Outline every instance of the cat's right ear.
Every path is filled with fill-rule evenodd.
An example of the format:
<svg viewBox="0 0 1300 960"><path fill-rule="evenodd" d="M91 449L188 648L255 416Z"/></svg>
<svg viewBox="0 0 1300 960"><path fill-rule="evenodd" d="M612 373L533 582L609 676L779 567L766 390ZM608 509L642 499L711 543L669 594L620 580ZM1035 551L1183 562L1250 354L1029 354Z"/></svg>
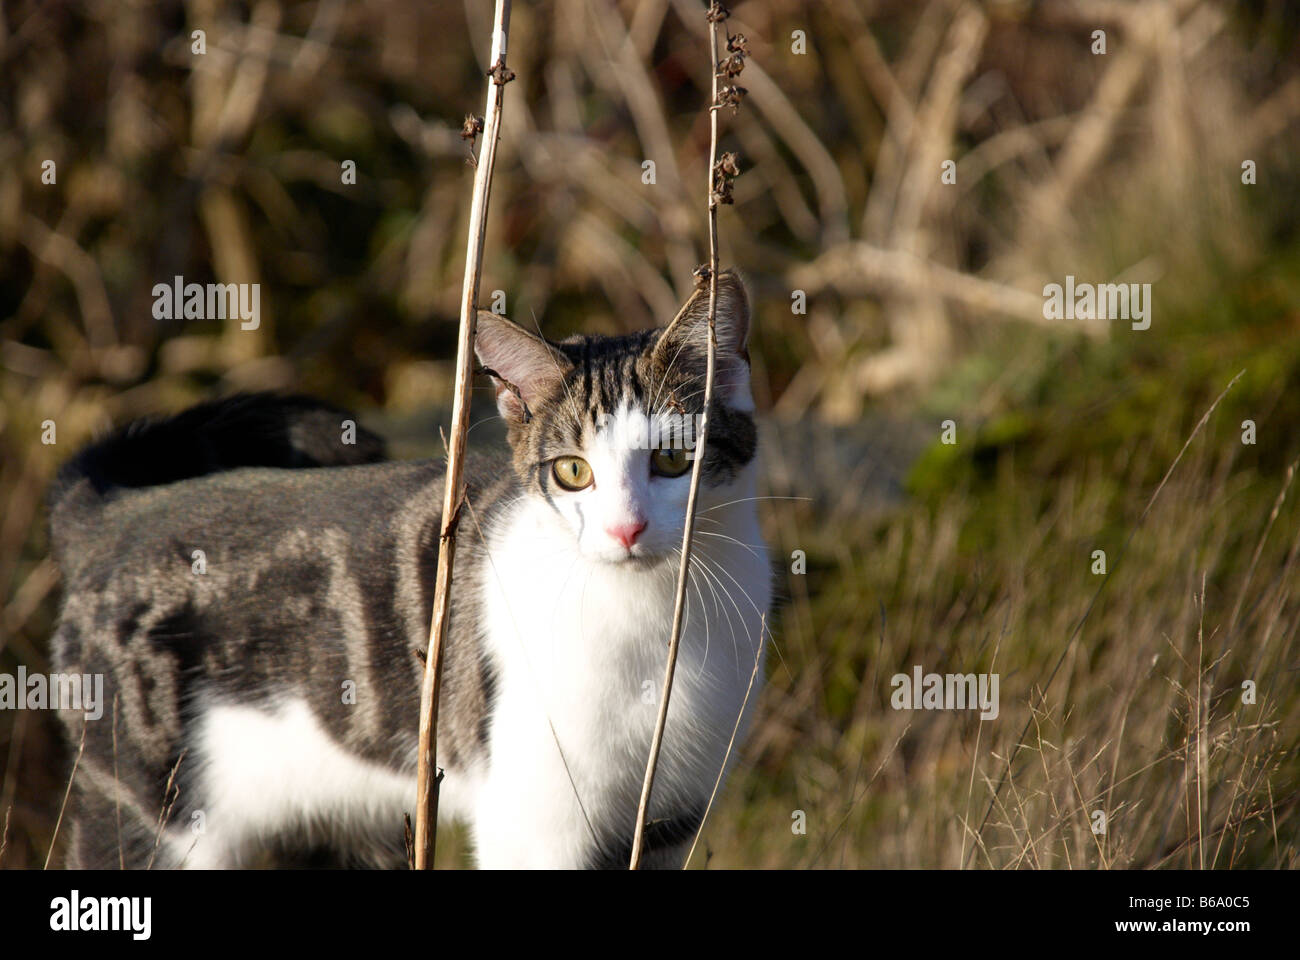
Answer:
<svg viewBox="0 0 1300 960"><path fill-rule="evenodd" d="M487 311L478 311L475 351L483 370L493 380L499 410L509 424L526 424L532 416L531 412L543 398L558 390L571 365L562 352L543 338L533 334L506 318Z"/></svg>

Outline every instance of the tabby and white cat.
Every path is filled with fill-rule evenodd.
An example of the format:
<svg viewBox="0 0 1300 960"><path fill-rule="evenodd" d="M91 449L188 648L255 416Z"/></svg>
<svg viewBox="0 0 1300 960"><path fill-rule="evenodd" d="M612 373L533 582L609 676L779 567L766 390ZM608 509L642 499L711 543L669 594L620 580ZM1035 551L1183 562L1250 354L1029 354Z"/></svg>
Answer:
<svg viewBox="0 0 1300 960"><path fill-rule="evenodd" d="M53 649L57 671L105 675L104 717L63 716L74 749L86 729L71 802L70 866L228 867L273 862L401 865L404 813L414 811L419 692L431 610L444 477L443 461L385 462L382 442L362 429L346 444L345 412L305 399L252 395L205 404L163 421L135 423L83 452L62 470L51 492L52 541L66 589ZM500 317L481 313L476 349L508 426L510 458L473 455L467 465L468 505L461 520L438 732L442 816L467 822L480 867L625 868L665 661L691 461L681 448L646 449L650 420L702 411L708 292L697 290L670 326L624 337L580 336L553 344ZM761 623L771 598L771 572L756 513L756 436L746 348L750 312L742 283L730 272L719 276L717 385L701 485L695 555L681 651L647 829L646 866L679 866L711 795L762 644Z"/></svg>

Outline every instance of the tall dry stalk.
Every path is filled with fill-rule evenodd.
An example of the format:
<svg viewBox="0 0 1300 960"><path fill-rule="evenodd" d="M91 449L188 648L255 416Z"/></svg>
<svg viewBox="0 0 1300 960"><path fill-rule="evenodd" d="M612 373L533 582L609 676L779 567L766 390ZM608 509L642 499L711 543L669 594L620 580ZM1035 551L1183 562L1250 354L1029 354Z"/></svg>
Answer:
<svg viewBox="0 0 1300 960"><path fill-rule="evenodd" d="M709 285L707 358L705 391L685 516L682 546L665 674L660 697L658 714L638 807L629 869L638 870L642 858L645 823L664 732L680 643L685 599L690 566L698 492L706 450L716 364L716 318L718 269L717 210L719 203L730 202L729 178L737 172L734 155L726 155L720 163L717 156L718 136L718 110L725 105L737 105L744 91L731 85L720 91L719 80L724 74L724 65L719 56L719 25L730 16L728 9L715 0L705 14L709 24L712 73L710 112L710 141L708 205L709 260L706 279ZM734 77L743 62L743 53L734 49L729 60L738 64L725 74Z"/></svg>
<svg viewBox="0 0 1300 960"><path fill-rule="evenodd" d="M487 213L500 126L504 87L515 75L505 67L511 0L496 0L489 84L469 222L465 272L462 292L455 386L433 608L421 695L414 861L415 869L431 869L435 848L440 775L436 775L436 732L444 643L450 610L449 593L453 570L456 528L464 498L462 475L469 415L473 349ZM478 121L469 118L465 130L470 138L479 132Z"/></svg>

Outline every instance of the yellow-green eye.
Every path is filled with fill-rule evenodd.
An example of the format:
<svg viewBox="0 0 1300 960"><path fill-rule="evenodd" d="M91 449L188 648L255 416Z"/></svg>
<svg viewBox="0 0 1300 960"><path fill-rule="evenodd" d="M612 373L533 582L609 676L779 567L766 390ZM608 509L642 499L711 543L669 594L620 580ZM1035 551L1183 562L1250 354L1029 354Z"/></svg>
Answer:
<svg viewBox="0 0 1300 960"><path fill-rule="evenodd" d="M681 475L691 468L691 461L686 450L681 448L664 448L653 451L651 455L651 468L654 473L666 477L676 477Z"/></svg>
<svg viewBox="0 0 1300 960"><path fill-rule="evenodd" d="M553 463L553 475L558 484L565 489L576 491L585 488L593 483L593 475L589 464L584 459L574 456L559 457Z"/></svg>

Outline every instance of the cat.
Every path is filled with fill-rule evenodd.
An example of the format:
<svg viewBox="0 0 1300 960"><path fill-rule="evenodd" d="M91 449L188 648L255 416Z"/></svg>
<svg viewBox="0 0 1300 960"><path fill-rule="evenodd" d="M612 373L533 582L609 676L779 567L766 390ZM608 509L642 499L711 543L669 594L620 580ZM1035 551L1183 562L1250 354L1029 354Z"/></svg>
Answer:
<svg viewBox="0 0 1300 960"><path fill-rule="evenodd" d="M67 817L69 867L229 868L284 864L393 867L405 864L404 813L414 817L418 717L443 498L444 462L389 462L382 441L340 409L303 398L253 394L205 403L168 419L132 423L82 452L61 470L50 490L51 540L65 589L52 646L56 671L105 676L103 718L60 711L77 761ZM480 312L474 348L507 426L508 453L470 452L458 540L439 714L440 819L465 822L480 868L626 868L665 663L693 453L686 435L647 428L703 411L708 292L698 287L668 326L623 336L577 336L553 343L496 314ZM735 727L743 737L762 683L765 623L773 577L756 510L757 444L747 348L751 312L743 282L729 270L718 277L716 372L682 642L645 836L645 867L680 867L720 777Z"/></svg>

